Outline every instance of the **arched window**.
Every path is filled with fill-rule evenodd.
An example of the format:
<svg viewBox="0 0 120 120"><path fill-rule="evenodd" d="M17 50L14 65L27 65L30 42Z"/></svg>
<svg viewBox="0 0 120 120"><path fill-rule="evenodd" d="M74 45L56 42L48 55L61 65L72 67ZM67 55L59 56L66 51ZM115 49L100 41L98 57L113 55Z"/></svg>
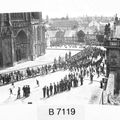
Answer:
<svg viewBox="0 0 120 120"><path fill-rule="evenodd" d="M37 38L40 42L41 40L41 33L40 26L38 26L37 29Z"/></svg>

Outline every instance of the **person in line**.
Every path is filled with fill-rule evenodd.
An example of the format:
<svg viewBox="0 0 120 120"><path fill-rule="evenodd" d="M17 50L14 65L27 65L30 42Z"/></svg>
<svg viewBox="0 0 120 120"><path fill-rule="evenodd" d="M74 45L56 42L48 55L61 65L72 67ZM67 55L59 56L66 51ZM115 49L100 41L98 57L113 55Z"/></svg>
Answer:
<svg viewBox="0 0 120 120"><path fill-rule="evenodd" d="M20 99L20 87L18 87L17 95L17 99Z"/></svg>

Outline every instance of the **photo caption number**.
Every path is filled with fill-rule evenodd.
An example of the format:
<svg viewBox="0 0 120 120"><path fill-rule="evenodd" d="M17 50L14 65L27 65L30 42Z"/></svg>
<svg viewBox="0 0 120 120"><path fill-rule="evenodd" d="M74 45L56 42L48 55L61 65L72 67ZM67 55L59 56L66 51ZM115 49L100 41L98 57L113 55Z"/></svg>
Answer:
<svg viewBox="0 0 120 120"><path fill-rule="evenodd" d="M76 111L75 112L75 108L66 108L68 109L62 108L58 108L54 109L56 108L52 109L54 108L49 108L49 115L75 115Z"/></svg>

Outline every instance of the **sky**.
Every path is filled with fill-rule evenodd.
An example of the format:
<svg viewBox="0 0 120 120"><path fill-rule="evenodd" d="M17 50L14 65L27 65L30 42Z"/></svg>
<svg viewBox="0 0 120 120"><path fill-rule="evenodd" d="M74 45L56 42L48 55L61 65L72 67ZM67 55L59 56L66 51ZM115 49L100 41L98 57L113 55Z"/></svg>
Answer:
<svg viewBox="0 0 120 120"><path fill-rule="evenodd" d="M18 0L12 0L6 1L8 0L2 0L0 3L1 4L0 11L1 12L12 12L35 11L42 11L43 18L47 18L46 17L48 14L49 18L54 18L58 17L58 18L62 17L66 17L67 14L70 17L76 17L88 15L89 16L115 16L116 12L120 17L120 4L119 0Z"/></svg>

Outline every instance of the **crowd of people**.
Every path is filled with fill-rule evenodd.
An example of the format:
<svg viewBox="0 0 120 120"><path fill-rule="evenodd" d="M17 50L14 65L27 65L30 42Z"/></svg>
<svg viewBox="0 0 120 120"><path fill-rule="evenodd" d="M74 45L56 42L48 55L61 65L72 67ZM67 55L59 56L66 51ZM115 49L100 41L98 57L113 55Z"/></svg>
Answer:
<svg viewBox="0 0 120 120"><path fill-rule="evenodd" d="M91 64L91 65L95 65L99 63L101 63L102 60L105 56L105 51L101 50L100 48L92 47L88 47L84 49L80 52L72 56L71 58L67 60L68 62L68 63L72 64L70 63L74 64L75 67L75 63L77 66L87 66ZM101 59L99 61L95 62L94 61L95 58L96 60L99 55Z"/></svg>
<svg viewBox="0 0 120 120"><path fill-rule="evenodd" d="M23 89L23 97L29 97L30 93L30 86L28 85L24 86L23 85L22 91Z"/></svg>
<svg viewBox="0 0 120 120"><path fill-rule="evenodd" d="M4 73L0 73L0 85L3 86L1 85L6 85L10 83L15 82L26 79L31 78L38 76L47 75L49 73L57 71L57 70L66 69L66 65L65 58L63 59L59 56L58 60L55 59L57 58L55 58L53 63L40 66L33 67L29 68L31 67L28 67L25 69L15 71ZM65 57L67 56L67 60L71 54L71 51L68 55L66 52Z"/></svg>
<svg viewBox="0 0 120 120"><path fill-rule="evenodd" d="M12 87L9 90L10 91L10 97L11 95L15 95L16 96L16 99L25 98L30 96L30 85L25 85L22 88L20 87L17 88L17 91L16 91L17 93L14 94L14 90L16 89L15 85L14 85L14 83L12 83ZM21 91L23 91L21 92ZM17 95L17 96L16 95Z"/></svg>
<svg viewBox="0 0 120 120"><path fill-rule="evenodd" d="M105 52L100 49L96 48L86 48L84 52L83 50L82 53L79 53L73 56L69 59L67 59L68 63L68 66L70 73L64 77L64 78L60 80L60 82L55 83L50 83L50 85L49 86L45 86L42 88L43 92L43 98L47 98L51 96L55 95L64 91L68 91L71 90L72 87L77 87L83 85L85 76L89 77L90 81L90 83L93 83L93 78L96 73L98 77L102 74L103 75L105 75L105 64L103 60L105 59ZM100 88L103 88L104 84L103 83L103 78L100 82ZM90 60L90 57L92 56L91 62L88 64L86 61ZM98 57L99 55L99 59L97 59ZM78 63L77 61L79 61L79 65ZM96 61L94 60L95 58L96 60ZM90 52L87 52L88 51ZM88 54L89 53L91 54Z"/></svg>
<svg viewBox="0 0 120 120"><path fill-rule="evenodd" d="M55 72L59 70L69 70L69 74L67 75L62 79L59 82L55 83L56 82L50 83L50 85L49 86L45 86L42 88L43 92L43 98L47 98L51 96L65 91L69 91L74 87L82 86L84 82L84 78L87 74L87 77L89 77L90 81L91 84L93 81L94 74L97 74L99 78L100 74L104 74L105 76L105 61L104 63L105 57L105 51L101 50L100 48L92 47L88 47L76 54L71 57L71 52L65 54L64 60L59 56L58 60L57 61L55 57L53 64L46 65L38 67L30 68L29 67L24 70L12 71L14 72L0 74L0 83L2 83L2 85L16 82L17 81L18 81L29 78L43 75L47 75L48 73ZM28 85L26 85L22 88L18 87L17 95L17 99L21 98L21 94L20 92L22 89L23 93L23 97L28 97L30 94L30 86ZM36 80L36 83L39 88L39 82L40 81ZM12 92L12 89L10 89L10 94L14 94ZM102 81L101 83L100 81L100 88L103 84Z"/></svg>
<svg viewBox="0 0 120 120"><path fill-rule="evenodd" d="M43 98L47 98L51 96L55 95L59 93L61 93L65 91L70 91L72 87L78 87L78 80L76 76L74 75L76 74L72 74L72 73L68 75L66 75L63 79L59 80L61 81L56 83L54 82L55 83L50 83L50 85L49 86L45 86L41 89L43 89ZM83 82L81 82L81 85L83 85Z"/></svg>

